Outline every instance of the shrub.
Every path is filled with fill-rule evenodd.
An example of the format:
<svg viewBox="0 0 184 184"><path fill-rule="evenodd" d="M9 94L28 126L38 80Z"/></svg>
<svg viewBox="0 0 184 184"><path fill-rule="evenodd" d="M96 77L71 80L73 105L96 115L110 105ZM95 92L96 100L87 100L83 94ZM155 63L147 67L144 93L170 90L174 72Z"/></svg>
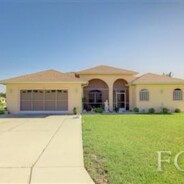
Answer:
<svg viewBox="0 0 184 184"><path fill-rule="evenodd" d="M3 110L0 110L0 115L5 113L4 112Z"/></svg>
<svg viewBox="0 0 184 184"><path fill-rule="evenodd" d="M77 112L77 108L75 106L73 109L73 114L75 114L76 116Z"/></svg>
<svg viewBox="0 0 184 184"><path fill-rule="evenodd" d="M181 113L181 110L177 108L176 108L174 112L177 113Z"/></svg>
<svg viewBox="0 0 184 184"><path fill-rule="evenodd" d="M162 111L163 114L167 114L171 111L167 108L163 108Z"/></svg>
<svg viewBox="0 0 184 184"><path fill-rule="evenodd" d="M114 109L117 114L119 112L119 108L118 107L114 107L116 108Z"/></svg>
<svg viewBox="0 0 184 184"><path fill-rule="evenodd" d="M4 107L2 103L0 101L0 114L4 114Z"/></svg>
<svg viewBox="0 0 184 184"><path fill-rule="evenodd" d="M149 114L154 114L155 113L155 109L153 108L149 108L148 111Z"/></svg>
<svg viewBox="0 0 184 184"><path fill-rule="evenodd" d="M103 113L103 108L97 107L99 108L95 108L94 111L96 113Z"/></svg>
<svg viewBox="0 0 184 184"><path fill-rule="evenodd" d="M138 113L139 112L139 108L135 107L134 106L133 112Z"/></svg>

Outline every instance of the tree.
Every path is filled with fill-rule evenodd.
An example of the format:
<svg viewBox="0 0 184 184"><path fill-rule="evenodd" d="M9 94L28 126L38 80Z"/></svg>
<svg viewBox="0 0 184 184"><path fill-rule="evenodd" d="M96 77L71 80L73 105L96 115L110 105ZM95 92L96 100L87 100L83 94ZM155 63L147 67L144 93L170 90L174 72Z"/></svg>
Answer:
<svg viewBox="0 0 184 184"><path fill-rule="evenodd" d="M171 72L167 73L163 73L163 75L170 77L173 77L175 75Z"/></svg>

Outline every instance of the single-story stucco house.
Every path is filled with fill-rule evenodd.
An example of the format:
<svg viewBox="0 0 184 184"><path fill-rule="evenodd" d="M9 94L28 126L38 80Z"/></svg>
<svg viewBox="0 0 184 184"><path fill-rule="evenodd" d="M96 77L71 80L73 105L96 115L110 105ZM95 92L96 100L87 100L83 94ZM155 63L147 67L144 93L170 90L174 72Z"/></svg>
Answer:
<svg viewBox="0 0 184 184"><path fill-rule="evenodd" d="M104 107L104 102L108 99L109 107L109 111L113 111L116 107L124 111L132 110L134 107L138 107L142 111L146 111L150 108L155 108L156 111L160 111L164 107L169 109L172 111L177 108L184 111L184 101L183 97L184 83L183 79L172 78L167 76L148 73L141 76L137 77L138 73L136 72L108 66L101 65L96 67L91 68L77 72L64 73L54 70L49 70L40 72L3 80L0 81L0 83L6 85L7 104L7 108L10 113L72 113L75 106L81 113L84 109L88 111L95 107Z"/></svg>

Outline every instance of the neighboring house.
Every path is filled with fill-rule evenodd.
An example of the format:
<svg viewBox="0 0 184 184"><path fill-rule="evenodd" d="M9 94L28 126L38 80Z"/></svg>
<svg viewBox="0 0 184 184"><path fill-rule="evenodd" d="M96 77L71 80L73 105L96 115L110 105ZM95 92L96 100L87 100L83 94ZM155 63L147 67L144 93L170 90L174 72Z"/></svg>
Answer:
<svg viewBox="0 0 184 184"><path fill-rule="evenodd" d="M164 107L168 108L173 111L178 108L184 111L184 101L183 96L184 84L184 80L173 78L166 76L149 73L136 78L137 72L102 65L74 73L64 73L54 70L49 70L22 76L8 79L0 81L0 83L6 85L7 93L7 107L10 113L72 113L74 107L78 108L81 113L83 109L89 111L95 107L104 107L104 102L108 99L109 106L109 110L112 111L117 107L122 111L130 110L137 106L142 111L146 111L150 108L155 108L158 112Z"/></svg>

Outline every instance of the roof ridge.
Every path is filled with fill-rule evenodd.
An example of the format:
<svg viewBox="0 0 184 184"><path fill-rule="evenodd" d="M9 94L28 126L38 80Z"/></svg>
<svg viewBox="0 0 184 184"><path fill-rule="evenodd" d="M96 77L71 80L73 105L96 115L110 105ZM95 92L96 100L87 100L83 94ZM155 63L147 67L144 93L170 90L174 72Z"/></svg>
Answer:
<svg viewBox="0 0 184 184"><path fill-rule="evenodd" d="M150 73L151 72L145 74L149 74L159 76L173 79L184 80L184 79L181 79L176 77L172 77L162 74Z"/></svg>
<svg viewBox="0 0 184 184"><path fill-rule="evenodd" d="M63 73L53 69L48 69L50 70L45 70L40 72L36 72L29 74L19 76L6 79L0 81L0 83L4 84L9 83L19 83L26 82L24 83L35 82L67 82L65 81L72 82L85 82L85 80L82 80L76 77L75 74L76 73Z"/></svg>
<svg viewBox="0 0 184 184"><path fill-rule="evenodd" d="M88 73L91 74L97 74L95 73L101 74L99 73L103 74L108 73L106 74L110 73L108 74L112 73L111 74L115 73L119 73L119 74L124 72L124 73L128 72L127 73L137 74L137 72L131 70L125 69L120 68L108 65L99 65L89 68L87 68L77 72L75 73L82 74ZM100 72L99 70L101 69L102 71ZM106 73L105 71L106 69ZM113 71L110 71L111 70Z"/></svg>
<svg viewBox="0 0 184 184"><path fill-rule="evenodd" d="M177 78L173 77L171 77L164 75L152 73L146 73L142 75L135 79L131 81L131 84L142 84L140 83L144 84L147 83L147 84L151 83L150 84L156 83L154 84L159 83L167 83L165 84L172 83L182 83L182 84L184 83L184 79Z"/></svg>
<svg viewBox="0 0 184 184"><path fill-rule="evenodd" d="M137 77L130 82L131 83L132 83L139 79L148 74L149 73L144 73L146 74L143 74L138 77Z"/></svg>
<svg viewBox="0 0 184 184"><path fill-rule="evenodd" d="M14 79L15 78L24 77L36 74L39 74L51 71L57 72L62 74L63 73L54 69L48 69L46 70L40 71L27 74L22 75L24 74L20 75L16 76L17 77L12 77L8 78L8 80ZM4 80L0 80L2 81L7 80L7 79L2 79Z"/></svg>

